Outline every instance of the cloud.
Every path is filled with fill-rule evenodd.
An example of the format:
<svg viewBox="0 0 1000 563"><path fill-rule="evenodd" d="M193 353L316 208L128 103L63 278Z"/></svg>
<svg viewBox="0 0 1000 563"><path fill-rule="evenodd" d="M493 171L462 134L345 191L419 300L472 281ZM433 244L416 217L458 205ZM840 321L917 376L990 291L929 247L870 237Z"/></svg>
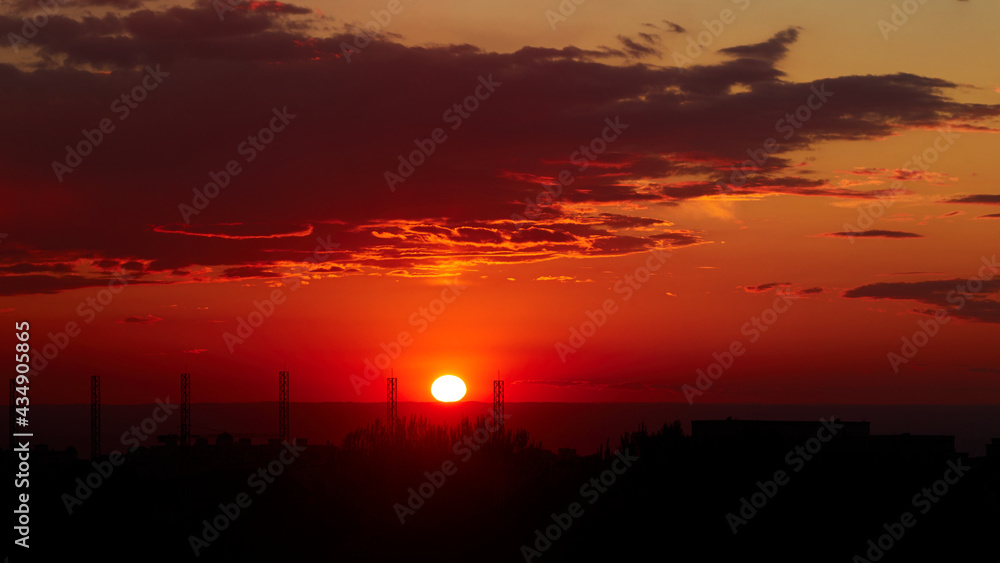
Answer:
<svg viewBox="0 0 1000 563"><path fill-rule="evenodd" d="M787 54L790 45L798 39L799 28L791 27L776 34L767 41L750 45L737 46L721 49L720 53L733 57L757 59L773 63L781 59Z"/></svg>
<svg viewBox="0 0 1000 563"><path fill-rule="evenodd" d="M833 141L869 142L911 129L984 124L1000 115L1000 106L962 103L952 99L957 83L909 74L840 76L794 83L774 63L793 47L799 32L791 27L762 42L726 50L726 61L680 68L649 65L630 59L660 48L653 32L629 37L639 50L523 47L510 52L488 52L474 45L405 46L392 36L377 38L347 60L340 44L354 41L358 30L333 26L305 9L252 1L220 20L207 2L191 6L151 7L128 13L54 16L14 64L0 64L0 80L6 93L0 119L20 136L0 138L0 166L6 172L0 195L9 207L29 211L9 218L4 228L18 235L0 246L0 295L63 291L108 283L104 274L82 266L93 261L100 269L135 268L147 283L194 283L285 276L298 264L328 276L352 272L433 276L488 264L499 265L642 253L658 247L682 248L704 243L712 235L656 219L639 210L688 205L697 199L788 196L876 199L885 191L848 189L814 174L788 159ZM721 188L747 160L747 150L764 143L760 123L776 123L822 86L836 97L749 174L749 180L729 193ZM51 165L106 117L117 125L82 163L58 182ZM439 126L447 139L391 193L384 177ZM108 108L141 83L147 64L170 74L123 121ZM179 212L233 159L243 168L187 225ZM480 76L498 83L495 92L455 130L442 113L476 90ZM272 119L275 106L297 116L248 162L237 148ZM609 121L621 123L620 135L583 168L579 149L603 132ZM532 214L530 207L566 170L574 180ZM75 264L74 271L15 271L22 264ZM20 30L20 18L0 15L0 35ZM336 241L338 248L313 259L318 240Z"/></svg>
<svg viewBox="0 0 1000 563"><path fill-rule="evenodd" d="M984 215L977 217L977 219L988 218L1000 218L1000 213L995 213L997 214L990 214Z"/></svg>
<svg viewBox="0 0 1000 563"><path fill-rule="evenodd" d="M123 318L118 321L119 323L138 324L151 324L162 321L162 319L158 317L152 315L148 315L134 316L127 316Z"/></svg>
<svg viewBox="0 0 1000 563"><path fill-rule="evenodd" d="M781 288L793 286L788 282L772 282L753 286L745 286L744 290L749 293L762 293Z"/></svg>
<svg viewBox="0 0 1000 563"><path fill-rule="evenodd" d="M238 267L226 268L223 273L222 276L226 278L268 278L281 277L281 274L271 271L270 271L263 267L249 266Z"/></svg>
<svg viewBox="0 0 1000 563"><path fill-rule="evenodd" d="M947 203L982 204L1000 205L1000 195L990 194L977 194L954 198L944 201Z"/></svg>
<svg viewBox="0 0 1000 563"><path fill-rule="evenodd" d="M576 282L580 283L585 282L590 282L594 281L590 279L582 280L578 279L572 276L553 276L548 275L544 276L535 277L535 281L548 281L571 282Z"/></svg>
<svg viewBox="0 0 1000 563"><path fill-rule="evenodd" d="M119 11L137 9L143 5L143 0L73 0L72 5L75 7L105 7L112 8ZM30 13L39 11L40 9L38 0L16 0L11 3L12 10L16 13ZM64 4L65 0L59 3Z"/></svg>
<svg viewBox="0 0 1000 563"><path fill-rule="evenodd" d="M52 294L70 290L95 287L106 287L110 284L115 287L119 282L115 278L103 277L86 277L78 275L55 276L47 275L2 275L0 279L0 295ZM133 280L128 281L128 285L135 285L159 282Z"/></svg>
<svg viewBox="0 0 1000 563"><path fill-rule="evenodd" d="M605 213L599 214L600 224L607 227L617 229L629 229L653 227L660 225L666 225L670 223L660 219Z"/></svg>
<svg viewBox="0 0 1000 563"><path fill-rule="evenodd" d="M950 311L956 317L977 322L1000 323L1000 303L996 299L996 295L1000 290L1000 279L982 280L978 278L910 282L883 282L865 285L843 292L843 298L856 298L904 300L915 301ZM935 309L920 309L915 312L931 315L935 314Z"/></svg>
<svg viewBox="0 0 1000 563"><path fill-rule="evenodd" d="M667 27L666 31L677 33L682 33L686 31L686 29L680 25L670 21L666 20L661 20Z"/></svg>
<svg viewBox="0 0 1000 563"><path fill-rule="evenodd" d="M937 184L944 184L949 180L954 181L956 178L943 173L924 170L918 170L902 168L897 168L893 169L872 167L857 167L847 173L853 175L863 176L873 179L883 179L903 181L924 181Z"/></svg>
<svg viewBox="0 0 1000 563"><path fill-rule="evenodd" d="M793 284L789 282L773 282L750 286L743 286L745 293L765 293L773 291L787 295L793 294L800 296L816 295L825 291L822 287L817 287L801 288L795 289Z"/></svg>
<svg viewBox="0 0 1000 563"><path fill-rule="evenodd" d="M686 29L682 26L676 23L666 20L661 20L664 26L662 28L656 24L647 22L642 24L641 26L670 33L681 33L686 32Z"/></svg>
<svg viewBox="0 0 1000 563"><path fill-rule="evenodd" d="M312 225L291 225L285 226L270 224L257 224L231 223L219 225L190 225L174 224L157 226L153 228L154 232L178 234L193 236L212 237L236 240L255 239L269 239L287 237L305 237L311 235L314 229Z"/></svg>
<svg viewBox="0 0 1000 563"><path fill-rule="evenodd" d="M845 238L891 238L895 239L912 238L922 238L923 235L909 232L889 230L866 230L864 231L856 231L842 232L826 233L818 236Z"/></svg>
<svg viewBox="0 0 1000 563"><path fill-rule="evenodd" d="M996 279L982 282L982 287L977 291L971 291L968 287L968 280L955 279L915 282L882 282L864 285L844 292L844 297L851 298L897 299L917 300L933 304L945 303L948 293L957 292L979 294L989 294L1000 291L1000 280Z"/></svg>
<svg viewBox="0 0 1000 563"><path fill-rule="evenodd" d="M19 263L8 266L0 266L0 272L14 274L22 274L43 272L62 273L70 273L74 271L73 265L68 263L35 264L29 263Z"/></svg>
<svg viewBox="0 0 1000 563"><path fill-rule="evenodd" d="M312 13L312 9L305 7L278 1L269 1L252 0L245 1L235 5L236 11L253 12L264 12L281 15L300 15Z"/></svg>
<svg viewBox="0 0 1000 563"><path fill-rule="evenodd" d="M639 33L639 42L623 35L618 35L617 39L624 50L629 56L639 58L649 56L661 57L661 51L653 46L658 42L653 37L659 38L651 34Z"/></svg>

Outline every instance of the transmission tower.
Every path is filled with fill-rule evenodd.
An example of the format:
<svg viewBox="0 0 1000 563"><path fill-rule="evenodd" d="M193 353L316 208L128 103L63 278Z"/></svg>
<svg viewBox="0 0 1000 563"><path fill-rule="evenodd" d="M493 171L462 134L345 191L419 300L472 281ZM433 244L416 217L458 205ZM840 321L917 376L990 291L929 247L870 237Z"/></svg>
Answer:
<svg viewBox="0 0 1000 563"><path fill-rule="evenodd" d="M91 377L91 418L90 422L91 436L91 458L96 458L100 456L101 452L101 406L100 375L95 375Z"/></svg>
<svg viewBox="0 0 1000 563"><path fill-rule="evenodd" d="M181 377L182 396L181 409L181 428L180 445L189 447L191 435L191 421L190 416L191 412L191 401L190 374L182 372Z"/></svg>
<svg viewBox="0 0 1000 563"><path fill-rule="evenodd" d="M394 428L397 418L397 378L393 377L389 377L387 380L387 409L386 413L387 427L390 431Z"/></svg>
<svg viewBox="0 0 1000 563"><path fill-rule="evenodd" d="M504 401L504 381L499 379L498 379L493 382L493 408L494 414L497 418L498 426L498 432L503 433L504 417L504 410L505 406Z"/></svg>
<svg viewBox="0 0 1000 563"><path fill-rule="evenodd" d="M289 371L279 371L279 402L278 425L279 423L278 436L280 441L290 443L289 416Z"/></svg>

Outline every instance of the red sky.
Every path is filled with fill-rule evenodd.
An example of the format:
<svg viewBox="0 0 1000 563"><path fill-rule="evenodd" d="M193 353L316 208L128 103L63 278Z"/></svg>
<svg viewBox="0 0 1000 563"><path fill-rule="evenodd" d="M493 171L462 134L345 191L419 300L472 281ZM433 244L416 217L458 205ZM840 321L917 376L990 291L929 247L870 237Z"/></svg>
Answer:
<svg viewBox="0 0 1000 563"><path fill-rule="evenodd" d="M987 24L999 15L993 3L951 1L926 4L891 30L892 2L825 4L734 2L583 4L561 21L545 14L560 5L518 2L495 8L452 2L402 5L372 38L358 34L389 2L290 4L256 2L225 11L208 3L177 5L136 0L86 0L82 6L62 7L31 35L22 20L40 11L31 1L16 4L0 17L1 35L23 34L24 44L0 44L0 113L8 134L0 137L0 318L30 321L36 349L55 337L66 345L33 378L33 401L85 402L88 375L103 374L105 402L145 403L176 390L180 371L195 373L194 401L273 401L276 371L288 365L295 401L380 401L384 379L357 386L366 366L405 331L397 357L384 363L400 378L400 400L430 401L430 381L449 372L469 383L469 399L488 400L499 369L510 401L681 401L718 355L727 366L693 401L765 403L997 403L1000 281L993 279L1000 211L997 162L1000 85L982 58L999 47ZM249 337L234 342L241 319L274 295L281 301ZM602 325L567 353L573 333L604 308ZM210 199L194 195L229 165L229 183ZM94 142L101 142L78 161L65 148ZM131 278L115 295L106 289L117 271ZM422 145L411 173L399 163ZM79 335L62 338L67 322L79 325Z"/></svg>

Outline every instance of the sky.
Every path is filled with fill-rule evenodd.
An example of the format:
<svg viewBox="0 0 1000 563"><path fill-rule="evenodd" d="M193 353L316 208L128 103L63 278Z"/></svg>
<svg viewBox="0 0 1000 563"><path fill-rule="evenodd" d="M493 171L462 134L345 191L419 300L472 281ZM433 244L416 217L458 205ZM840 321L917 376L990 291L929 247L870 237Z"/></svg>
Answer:
<svg viewBox="0 0 1000 563"><path fill-rule="evenodd" d="M976 0L800 2L747 0L644 2L420 2L146 2L142 0L16 1L2 5L0 53L0 318L31 324L33 402L85 403L90 375L102 374L105 403L145 403L176 391L179 373L192 372L194 402L273 401L278 370L292 372L292 401L382 401L387 371L399 379L400 401L429 401L432 379L450 373L466 380L469 400L489 401L498 373L510 401L665 401L712 403L996 404L1000 388L1000 264L997 260L1000 79L987 61L1000 45L994 29L1000 5Z"/></svg>

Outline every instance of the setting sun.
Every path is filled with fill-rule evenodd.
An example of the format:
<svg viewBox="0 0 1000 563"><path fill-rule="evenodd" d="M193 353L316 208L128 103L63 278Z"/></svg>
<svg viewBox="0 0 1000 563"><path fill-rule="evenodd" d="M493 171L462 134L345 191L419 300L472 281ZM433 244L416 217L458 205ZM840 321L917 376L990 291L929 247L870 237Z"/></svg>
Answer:
<svg viewBox="0 0 1000 563"><path fill-rule="evenodd" d="M432 395L439 401L444 402L453 402L461 400L465 396L467 389L465 383L461 378L453 375L445 375L436 379L432 385L431 390Z"/></svg>

